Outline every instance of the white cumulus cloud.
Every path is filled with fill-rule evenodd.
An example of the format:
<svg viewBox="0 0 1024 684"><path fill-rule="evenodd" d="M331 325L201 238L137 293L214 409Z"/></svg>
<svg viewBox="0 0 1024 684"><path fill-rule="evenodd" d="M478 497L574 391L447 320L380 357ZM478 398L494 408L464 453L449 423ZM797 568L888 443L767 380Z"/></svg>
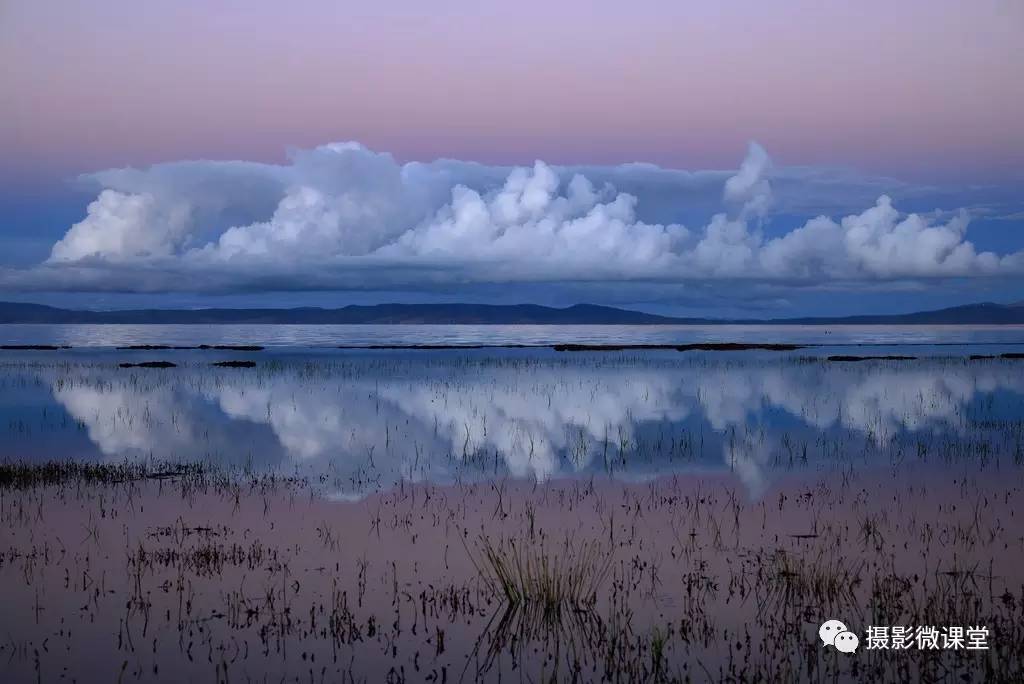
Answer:
<svg viewBox="0 0 1024 684"><path fill-rule="evenodd" d="M189 210L188 204L161 203L152 194L128 194L108 189L103 191L88 207L86 218L71 228L64 237L53 246L51 256L52 262L71 262L89 258L108 259L114 261L172 256L187 233Z"/></svg>
<svg viewBox="0 0 1024 684"><path fill-rule="evenodd" d="M873 206L837 218L821 214L782 234L770 235L772 214L815 205L806 195L821 190L821 202L839 209L838 195L865 197L880 187L880 179L851 180L826 170L776 168L764 148L753 142L735 172L665 170L645 163L608 167L557 167L538 161L531 167L505 168L450 160L404 163L355 143L336 143L293 152L287 165L234 162L186 162L100 172L83 178L100 189L83 219L54 244L48 261L22 278L74 287L103 287L104 281L131 290L134 278L148 289L243 289L270 282L293 289L415 284L535 281L643 281L676 282L711 279L799 283L1020 275L1024 264L1022 253L1000 254L977 250L968 238L969 212L902 213L888 194L874 195ZM893 183L897 195L913 196L904 185Z"/></svg>
<svg viewBox="0 0 1024 684"><path fill-rule="evenodd" d="M724 189L724 197L726 201L741 205L743 216L764 216L770 208L773 197L769 176L771 168L771 162L766 150L759 144L752 142L749 147L748 152L737 173L726 181Z"/></svg>

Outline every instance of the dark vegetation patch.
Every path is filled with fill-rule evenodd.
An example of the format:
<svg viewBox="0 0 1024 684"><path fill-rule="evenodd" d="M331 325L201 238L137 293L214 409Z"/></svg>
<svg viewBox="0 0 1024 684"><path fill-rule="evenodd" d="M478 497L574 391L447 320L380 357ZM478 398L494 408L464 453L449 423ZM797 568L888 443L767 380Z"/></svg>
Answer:
<svg viewBox="0 0 1024 684"><path fill-rule="evenodd" d="M55 351L65 349L70 349L71 345L0 345L0 350L25 351L31 350L38 351Z"/></svg>
<svg viewBox="0 0 1024 684"><path fill-rule="evenodd" d="M838 362L855 362L871 360L896 360L900 361L907 360L915 360L918 358L913 356L891 355L858 356L848 355L834 355L827 357L827 361Z"/></svg>
<svg viewBox="0 0 1024 684"><path fill-rule="evenodd" d="M158 345L160 344L147 344L143 345L129 345L116 347L117 350L214 350L237 351L262 351L265 347L258 345L207 345L207 344L188 346Z"/></svg>
<svg viewBox="0 0 1024 684"><path fill-rule="evenodd" d="M1019 360L1024 359L1024 353L1010 352L1012 353L1004 353L1000 355L1000 358L1005 359Z"/></svg>
<svg viewBox="0 0 1024 684"><path fill-rule="evenodd" d="M196 347L175 346L167 345L136 345L120 346L116 347L116 350L145 350L149 351L154 350L170 350L193 349Z"/></svg>
<svg viewBox="0 0 1024 684"><path fill-rule="evenodd" d="M0 489L22 489L38 486L58 485L70 482L108 484L114 484L133 481L170 479L188 475L196 475L204 473L204 466L200 464L132 463L83 463L67 461L49 461L41 463L21 462L10 462L0 463Z"/></svg>
<svg viewBox="0 0 1024 684"><path fill-rule="evenodd" d="M126 362L120 363L118 367L125 368L169 368L176 367L177 364L167 361L147 361L143 362L133 363Z"/></svg>
<svg viewBox="0 0 1024 684"><path fill-rule="evenodd" d="M969 360L987 360L994 359L997 357L994 355L973 354L969 356Z"/></svg>
<svg viewBox="0 0 1024 684"><path fill-rule="evenodd" d="M133 462L128 460L115 463L60 461L53 460L41 462L12 460L0 462L0 491L27 489L36 487L93 484L103 486L142 481L172 481L195 489L210 488L216 492L235 494L239 485L254 491L269 492L278 487L291 488L307 488L310 482L303 477L281 475L273 473L257 473L246 469L226 468L204 461L178 462L155 460Z"/></svg>
<svg viewBox="0 0 1024 684"><path fill-rule="evenodd" d="M390 350L460 350L483 349L517 349L548 348L550 345L510 344L499 344L493 345L479 344L379 344L377 345L339 345L337 349Z"/></svg>
<svg viewBox="0 0 1024 684"><path fill-rule="evenodd" d="M228 361L222 361L213 363L212 365L217 367L234 368L251 368L256 366L256 363L252 361L238 360L230 360Z"/></svg>

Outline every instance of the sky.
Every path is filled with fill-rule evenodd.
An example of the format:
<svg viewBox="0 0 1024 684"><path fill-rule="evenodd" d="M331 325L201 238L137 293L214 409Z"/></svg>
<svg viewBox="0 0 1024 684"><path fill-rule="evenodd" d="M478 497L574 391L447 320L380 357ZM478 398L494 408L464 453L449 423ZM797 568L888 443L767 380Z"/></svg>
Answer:
<svg viewBox="0 0 1024 684"><path fill-rule="evenodd" d="M0 299L97 308L132 306L329 306L387 301L606 303L661 313L771 316L905 311L975 301L1024 300L1024 4L1017 0L846 2L757 1L519 2L268 2L0 0Z"/></svg>

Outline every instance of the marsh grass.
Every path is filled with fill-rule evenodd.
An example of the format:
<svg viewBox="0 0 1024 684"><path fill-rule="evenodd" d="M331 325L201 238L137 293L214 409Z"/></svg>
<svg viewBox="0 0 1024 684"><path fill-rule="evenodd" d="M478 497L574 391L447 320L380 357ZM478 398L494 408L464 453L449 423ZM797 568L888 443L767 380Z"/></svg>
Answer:
<svg viewBox="0 0 1024 684"><path fill-rule="evenodd" d="M204 465L199 463L151 463L143 462L97 463L66 461L50 461L42 463L34 463L26 461L0 462L0 489L21 489L39 486L52 486L71 482L89 484L112 484L143 480L155 480L202 475L205 471Z"/></svg>
<svg viewBox="0 0 1024 684"><path fill-rule="evenodd" d="M48 681L92 666L92 679L186 681L254 681L415 681L546 681L1024 681L1024 601L1019 518L1024 440L1024 377L1009 364L943 360L913 363L827 364L821 358L709 361L688 354L675 361L626 353L527 358L372 357L310 362L269 358L248 373L189 362L176 372L115 370L111 363L0 364L0 393L18 400L7 421L6 447L23 462L0 462L0 582L10 638L0 638L0 681ZM815 624L828 615L864 625L983 625L991 628L991 651L923 651L839 658L818 648ZM32 454L59 454L59 439L148 434L154 449L130 452L137 460L32 462ZM314 445L309 464L259 459L265 425ZM773 401L792 417L775 426L729 392L729 377L760 406L768 395L745 389L760 372L766 389L796 377ZM736 417L719 425L670 414L687 386L695 406ZM220 432L223 396L236 403L253 396L245 430ZM89 411L72 412L32 401L45 394L89 399ZM431 409L420 415L395 398L412 397ZM863 401L833 401L840 386Z"/></svg>
<svg viewBox="0 0 1024 684"><path fill-rule="evenodd" d="M558 613L566 609L588 609L595 604L598 590L608 576L613 557L601 542L595 540L579 542L567 537L564 546L555 553L542 542L534 543L509 538L496 541L482 535L478 540L475 551L466 548L474 565L487 586L513 606L528 604L539 607L546 614Z"/></svg>
<svg viewBox="0 0 1024 684"><path fill-rule="evenodd" d="M802 556L783 550L776 550L766 558L761 566L764 572L764 582L776 603L795 605L812 605L826 610L857 610L857 588L863 582L862 573L865 561L822 550L812 556Z"/></svg>

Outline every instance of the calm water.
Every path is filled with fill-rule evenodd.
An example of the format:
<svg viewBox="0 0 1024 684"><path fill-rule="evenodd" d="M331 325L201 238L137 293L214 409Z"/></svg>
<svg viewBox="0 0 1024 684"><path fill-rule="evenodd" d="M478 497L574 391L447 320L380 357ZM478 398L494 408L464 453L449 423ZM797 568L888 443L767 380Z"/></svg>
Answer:
<svg viewBox="0 0 1024 684"><path fill-rule="evenodd" d="M148 326L0 326L2 344L69 344L59 351L0 350L0 636L0 681L927 681L1020 681L1024 666L1024 573L1024 360L998 357L1022 349L1020 328L687 328ZM830 617L843 620L865 643L867 626L985 627L990 649L837 652L819 645L817 627ZM337 349L338 344L544 344L561 341L605 343L786 342L819 345L792 351L681 352L670 350L559 352L552 349L389 350ZM579 592L515 601L502 589L500 567L532 568ZM264 351L117 350L118 344L266 344ZM63 464L152 464L160 474L65 469ZM834 354L910 356L903 360L830 361ZM176 474L166 462L204 464L199 474ZM171 361L169 368L121 368L120 363ZM44 479L31 480L32 464L52 463ZM252 367L222 368L215 361L252 361Z"/></svg>
<svg viewBox="0 0 1024 684"><path fill-rule="evenodd" d="M699 352L651 351L560 353L550 350L503 350L275 352L140 351L6 352L0 359L0 425L7 428L0 445L0 459L152 460L195 461L330 479L331 496L349 498L386 490L403 481L445 483L493 477L538 480L600 474L641 480L674 473L726 472L756 497L777 474L801 469L886 467L905 450L937 444L969 446L972 440L989 439L991 454L1014 451L1011 433L988 433L978 417L1024 418L1024 361L999 359L969 360L973 346L942 346L914 361L829 362L805 352ZM119 368L119 361L173 360L177 368ZM213 360L253 359L254 368L214 368ZM941 458L923 459L920 467L949 467ZM973 468L980 455L955 462L959 468Z"/></svg>
<svg viewBox="0 0 1024 684"><path fill-rule="evenodd" d="M564 342L658 344L701 342L767 342L817 344L1024 344L1024 326L773 326L765 325L731 326L547 326L399 325L47 325L0 325L0 344L55 344L79 347L106 347L141 344L191 345L204 344L258 344L277 347L326 347L342 345L403 344L544 344Z"/></svg>

